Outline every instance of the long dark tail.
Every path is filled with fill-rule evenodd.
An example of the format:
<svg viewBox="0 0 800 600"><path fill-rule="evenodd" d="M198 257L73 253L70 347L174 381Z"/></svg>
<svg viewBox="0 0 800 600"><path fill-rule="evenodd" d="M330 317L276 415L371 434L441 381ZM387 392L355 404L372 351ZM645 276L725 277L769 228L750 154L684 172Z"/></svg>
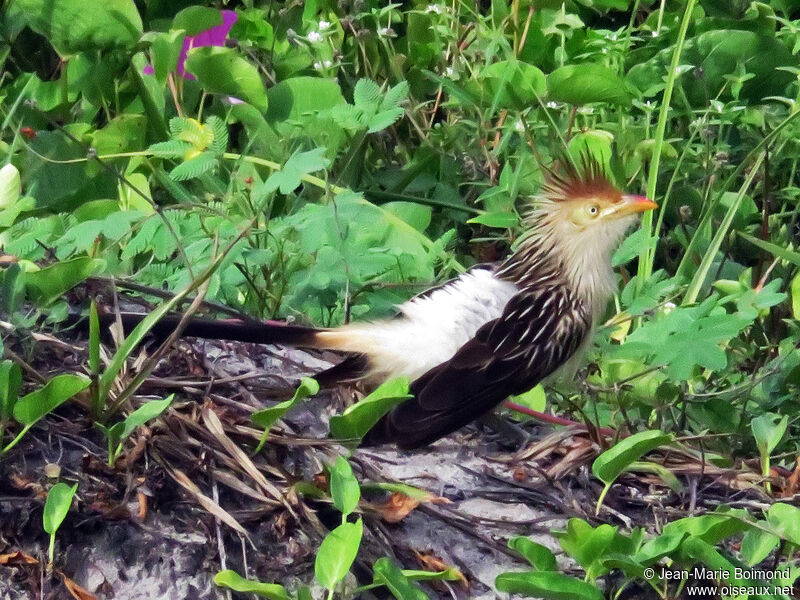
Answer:
<svg viewBox="0 0 800 600"><path fill-rule="evenodd" d="M181 336L264 344L279 344L307 348L318 348L337 349L330 341L317 335L328 330L311 327L288 324L278 321L265 321L233 319L209 319L197 317L191 317L186 324ZM313 375L321 386L335 385L340 382L359 379L368 371L368 362L365 356L350 352L342 361L330 368ZM167 314L149 330L150 335L161 341L175 331L184 315L178 314ZM120 318L126 336L147 316L139 313L120 313ZM109 327L115 320L115 315L103 314L99 316L101 328ZM70 319L81 327L88 327L88 320L84 316Z"/></svg>
<svg viewBox="0 0 800 600"><path fill-rule="evenodd" d="M315 328L288 324L277 321L246 321L238 319L221 319L221 320L193 317L188 320L181 337L191 337L265 344L283 344L304 347L318 347L317 334L323 330ZM157 339L163 339L169 336L177 327L182 318L181 314L169 314L160 319L149 331ZM129 334L146 316L145 314L131 313L122 313L120 317L125 335ZM110 326L115 320L115 315L105 314L100 316L101 326Z"/></svg>

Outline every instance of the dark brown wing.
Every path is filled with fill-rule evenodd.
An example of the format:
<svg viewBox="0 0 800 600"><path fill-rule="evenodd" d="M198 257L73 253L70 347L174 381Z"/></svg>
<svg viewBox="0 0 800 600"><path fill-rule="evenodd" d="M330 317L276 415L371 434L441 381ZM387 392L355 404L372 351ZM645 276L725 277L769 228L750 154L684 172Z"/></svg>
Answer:
<svg viewBox="0 0 800 600"><path fill-rule="evenodd" d="M578 350L591 328L591 319L588 307L559 281L545 286L540 283L533 289L525 289L510 300L501 317L484 325L450 360L432 369L411 384L412 399L405 402L383 417L364 438L364 445L395 443L402 448L416 448L432 442L462 427L490 410L510 395L522 393L559 368Z"/></svg>

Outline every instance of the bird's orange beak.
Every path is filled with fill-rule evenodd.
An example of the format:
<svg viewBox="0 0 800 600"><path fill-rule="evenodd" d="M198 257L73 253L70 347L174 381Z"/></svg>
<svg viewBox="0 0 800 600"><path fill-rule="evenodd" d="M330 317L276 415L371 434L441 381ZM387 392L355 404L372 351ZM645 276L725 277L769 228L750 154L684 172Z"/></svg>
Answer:
<svg viewBox="0 0 800 600"><path fill-rule="evenodd" d="M657 204L644 196L636 195L622 194L622 204L618 206L617 210L615 211L617 215L622 216L639 213L658 208Z"/></svg>

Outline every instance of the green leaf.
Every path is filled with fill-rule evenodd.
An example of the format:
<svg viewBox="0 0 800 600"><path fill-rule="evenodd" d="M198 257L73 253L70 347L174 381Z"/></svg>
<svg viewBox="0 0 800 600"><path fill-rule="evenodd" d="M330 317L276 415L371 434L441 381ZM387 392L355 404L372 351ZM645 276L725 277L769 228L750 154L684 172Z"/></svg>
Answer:
<svg viewBox="0 0 800 600"><path fill-rule="evenodd" d="M337 81L333 79L303 76L287 79L270 88L267 94L269 99L269 109L266 115L266 119L271 122L290 121L300 121L315 113L329 109L339 104L344 104L345 100Z"/></svg>
<svg viewBox="0 0 800 600"><path fill-rule="evenodd" d="M313 378L303 377L292 398L268 408L257 411L251 415L251 421L255 424L263 428L264 432L260 441L253 453L256 454L260 452L267 440L271 428L275 423L280 418L297 403L311 396L316 395L319 391L319 384Z"/></svg>
<svg viewBox="0 0 800 600"><path fill-rule="evenodd" d="M380 110L387 110L391 108L399 107L399 105L407 99L409 91L409 85L407 81L401 81L387 91L382 100L380 106Z"/></svg>
<svg viewBox="0 0 800 600"><path fill-rule="evenodd" d="M780 541L779 537L771 533L755 528L744 533L740 547L740 553L750 567L754 566L760 563L767 558L772 551L777 547Z"/></svg>
<svg viewBox="0 0 800 600"><path fill-rule="evenodd" d="M682 492L683 487L679 479L667 468L662 465L656 463L641 461L633 461L625 470L629 472L638 472L651 473L660 477L676 494Z"/></svg>
<svg viewBox="0 0 800 600"><path fill-rule="evenodd" d="M363 523L360 519L354 523L345 522L334 529L324 538L317 552L315 563L315 576L319 584L329 590L333 590L336 586L347 574L356 557L361 542L363 531Z"/></svg>
<svg viewBox="0 0 800 600"><path fill-rule="evenodd" d="M0 168L0 211L12 209L17 202L20 196L20 176L19 172L15 166L9 163Z"/></svg>
<svg viewBox="0 0 800 600"><path fill-rule="evenodd" d="M346 517L356 509L360 498L360 489L359 484L353 473L351 466L345 458L338 456L335 464L327 466L330 476L330 490L334 505L342 514L343 518Z"/></svg>
<svg viewBox="0 0 800 600"><path fill-rule="evenodd" d="M508 546L520 554L538 571L557 571L557 565L555 556L551 550L543 545L533 541L527 537L522 536L518 536L508 540Z"/></svg>
<svg viewBox="0 0 800 600"><path fill-rule="evenodd" d="M168 141L155 143L148 148L148 152L152 153L154 157L173 158L183 158L187 153L193 149L192 144L181 140L174 139Z"/></svg>
<svg viewBox="0 0 800 600"><path fill-rule="evenodd" d="M106 264L104 260L85 257L80 257L56 263L38 271L25 273L25 281L31 298L41 305L49 304L79 283L103 270Z"/></svg>
<svg viewBox="0 0 800 600"><path fill-rule="evenodd" d="M597 64L587 63L562 66L548 75L547 82L549 97L552 100L578 105L601 102L624 105L630 105L632 99L624 81L613 71L607 67Z"/></svg>
<svg viewBox="0 0 800 600"><path fill-rule="evenodd" d="M261 111L266 113L268 106L268 98L258 69L232 49L214 46L207 46L192 49L188 52L185 65L187 70L195 76L200 84L209 91L242 99Z"/></svg>
<svg viewBox="0 0 800 600"><path fill-rule="evenodd" d="M366 78L360 78L355 86L353 95L354 105L360 108L377 108L381 100L381 93L380 86L373 80Z"/></svg>
<svg viewBox="0 0 800 600"><path fill-rule="evenodd" d="M763 250L764 250L776 257L787 261L797 266L800 266L800 253L792 251L788 249L752 236L740 231L736 231L737 235Z"/></svg>
<svg viewBox="0 0 800 600"><path fill-rule="evenodd" d="M63 403L88 387L91 380L83 375L63 374L54 377L41 388L24 396L18 400L13 409L14 418L20 423L27 426L32 425Z"/></svg>
<svg viewBox="0 0 800 600"><path fill-rule="evenodd" d="M777 535L796 546L800 544L800 508L784 503L775 503L769 509L767 513L767 521L772 527Z"/></svg>
<svg viewBox="0 0 800 600"><path fill-rule="evenodd" d="M673 532L664 533L653 539L649 540L634 554L633 559L640 564L647 566L654 564L663 558L672 555L680 546L684 539L690 535L688 531L671 531Z"/></svg>
<svg viewBox="0 0 800 600"><path fill-rule="evenodd" d="M270 600L290 600L290 597L283 585L268 583L242 578L239 574L232 570L224 570L217 573L214 577L214 583L221 587L227 588L240 593L251 593L263 598Z"/></svg>
<svg viewBox="0 0 800 600"><path fill-rule="evenodd" d="M373 567L374 579L374 583L385 585L396 599L400 600L422 600L429 597L421 589L408 578L402 570L398 567L387 557L382 557L376 561Z"/></svg>
<svg viewBox="0 0 800 600"><path fill-rule="evenodd" d="M655 248L659 238L649 236L647 231L643 229L638 229L626 238L614 253L612 259L612 266L617 267L626 264L641 253L645 246L651 248Z"/></svg>
<svg viewBox="0 0 800 600"><path fill-rule="evenodd" d="M592 471L595 476L606 484L610 484L632 463L636 461L643 455L660 446L671 443L674 438L657 430L651 430L637 433L618 442L615 446L604 452L595 460L592 466Z"/></svg>
<svg viewBox="0 0 800 600"><path fill-rule="evenodd" d="M385 413L395 406L412 397L408 393L409 381L408 377L398 377L384 383L362 400L346 409L341 415L335 416L330 419L330 430L333 437L341 440L350 439L361 439L378 421Z"/></svg>
<svg viewBox="0 0 800 600"><path fill-rule="evenodd" d="M214 135L213 141L209 148L215 155L219 156L223 154L227 149L229 139L227 126L223 120L215 115L210 115L206 121L206 125L211 127Z"/></svg>
<svg viewBox="0 0 800 600"><path fill-rule="evenodd" d="M215 8L200 6L191 6L179 11L175 16L171 28L174 30L184 30L187 36L195 36L202 32L206 31L223 23L222 15L219 9Z"/></svg>
<svg viewBox="0 0 800 600"><path fill-rule="evenodd" d="M490 213L485 213L469 219L467 222L473 224L481 224L489 227L505 229L516 227L520 221L517 213L492 212Z"/></svg>
<svg viewBox="0 0 800 600"><path fill-rule="evenodd" d="M214 168L217 164L216 156L211 152L203 152L198 155L178 165L170 171L169 176L176 181L183 181L199 177Z"/></svg>
<svg viewBox="0 0 800 600"><path fill-rule="evenodd" d="M482 91L485 101L490 101L493 108L524 110L535 104L546 94L546 82L545 77L541 70L530 64L515 59L495 63L482 70L479 74L479 79L483 85Z"/></svg>
<svg viewBox="0 0 800 600"><path fill-rule="evenodd" d="M118 441L121 443L131 435L135 430L149 421L157 417L169 407L175 397L173 393L163 400L156 400L150 401L144 404L131 413L125 420Z"/></svg>
<svg viewBox="0 0 800 600"><path fill-rule="evenodd" d="M280 171L274 172L254 193L258 198L279 189L282 194L289 194L302 183L302 175L309 174L326 168L331 162L324 156L326 149L319 147L312 150L293 154Z"/></svg>
<svg viewBox="0 0 800 600"><path fill-rule="evenodd" d="M377 113L370 118L368 122L368 133L374 133L387 128L393 124L404 115L404 110L401 108L391 108Z"/></svg>
<svg viewBox="0 0 800 600"><path fill-rule="evenodd" d="M795 320L800 320L800 272L792 279L790 287L792 308L792 315Z"/></svg>
<svg viewBox="0 0 800 600"><path fill-rule="evenodd" d="M499 591L531 597L553 600L603 600L603 595L598 588L591 584L557 572L539 571L541 572L502 573L495 579L495 586Z"/></svg>
<svg viewBox="0 0 800 600"><path fill-rule="evenodd" d="M309 397L316 395L319 391L319 385L314 379L307 377L303 377L292 398L288 400L262 410L254 412L251 416L251 421L258 426L268 430L291 408L297 403Z"/></svg>
<svg viewBox="0 0 800 600"><path fill-rule="evenodd" d="M749 524L733 515L718 513L712 513L695 517L689 517L676 520L664 526L662 535L671 536L686 534L695 539L701 540L712 545L716 545L721 541L751 528Z"/></svg>
<svg viewBox="0 0 800 600"><path fill-rule="evenodd" d="M70 486L63 482L59 482L52 487L48 493L43 512L43 527L46 532L51 535L55 534L68 513L75 493L79 484Z"/></svg>
<svg viewBox="0 0 800 600"><path fill-rule="evenodd" d="M535 411L542 412L546 407L546 394L544 388L541 384L537 384L534 388L522 394L510 397L511 401ZM521 414L513 413L514 418L528 418Z"/></svg>
<svg viewBox="0 0 800 600"><path fill-rule="evenodd" d="M142 33L142 22L134 0L14 0L8 7L8 18L12 19L18 18L27 23L30 28L44 37L57 51L63 57L82 51L116 48L131 48L138 40Z"/></svg>
<svg viewBox="0 0 800 600"><path fill-rule="evenodd" d="M0 430L4 424L12 415L13 409L18 399L18 394L22 384L22 372L20 366L10 360L3 360L0 364Z"/></svg>
<svg viewBox="0 0 800 600"><path fill-rule="evenodd" d="M145 136L147 121L143 115L133 114L122 114L116 116L103 127L92 134L92 145L99 155L142 150L145 146Z"/></svg>
<svg viewBox="0 0 800 600"><path fill-rule="evenodd" d="M166 80L169 73L176 70L182 47L186 34L182 31L178 30L160 33L155 33L151 41L150 54L153 64L154 73L159 82L163 84ZM220 21L221 23L221 17L218 11L215 10Z"/></svg>
<svg viewBox="0 0 800 600"><path fill-rule="evenodd" d="M88 361L90 373L94 376L99 375L100 365L100 339L99 318L96 303L93 298L90 304L89 319L89 352Z"/></svg>
<svg viewBox="0 0 800 600"><path fill-rule="evenodd" d="M758 448L762 457L768 457L780 442L786 431L788 424L788 416L783 416L773 413L766 413L751 420L750 426Z"/></svg>

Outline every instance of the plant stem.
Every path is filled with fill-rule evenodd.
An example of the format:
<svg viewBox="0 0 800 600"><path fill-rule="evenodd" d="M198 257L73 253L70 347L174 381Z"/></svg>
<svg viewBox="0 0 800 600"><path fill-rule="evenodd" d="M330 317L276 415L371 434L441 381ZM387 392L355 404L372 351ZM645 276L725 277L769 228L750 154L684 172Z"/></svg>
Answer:
<svg viewBox="0 0 800 600"><path fill-rule="evenodd" d="M696 0L688 0L686 5L668 74L659 115L653 147L653 152L650 164L647 189L647 198L655 198L659 164L673 89L678 76L678 68L686 36ZM642 249L639 256L636 288L637 294L641 292L652 271L655 254L650 248L650 239L652 235L653 215L651 210L644 214L641 227L646 233L646 238L642 245Z"/></svg>

